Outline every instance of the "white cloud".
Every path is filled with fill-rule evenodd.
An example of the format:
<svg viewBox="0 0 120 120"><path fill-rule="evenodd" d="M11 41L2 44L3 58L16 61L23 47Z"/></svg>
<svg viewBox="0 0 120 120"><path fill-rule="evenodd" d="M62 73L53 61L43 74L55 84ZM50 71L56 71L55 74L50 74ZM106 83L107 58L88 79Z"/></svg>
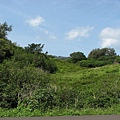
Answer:
<svg viewBox="0 0 120 120"><path fill-rule="evenodd" d="M78 27L74 29L71 30L67 33L65 38L69 40L72 40L79 37L85 37L89 36L89 31L93 30L94 27L92 26L88 26L86 27Z"/></svg>
<svg viewBox="0 0 120 120"><path fill-rule="evenodd" d="M102 48L107 47L119 47L120 43L120 27L119 29L115 29L108 27L106 28L105 28L101 31L100 35L101 41L101 47L104 47Z"/></svg>
<svg viewBox="0 0 120 120"><path fill-rule="evenodd" d="M41 31L39 32L41 32L45 35L50 39L54 39L58 38L54 35L55 34L51 32L46 29L45 26L38 26L41 25L45 20L40 16L35 17L37 18L33 18L26 21L26 24L27 22L30 26L34 27L38 27L40 29L37 29ZM42 38L42 36L41 38L38 34L36 37L38 39Z"/></svg>
<svg viewBox="0 0 120 120"><path fill-rule="evenodd" d="M36 27L40 25L44 22L44 19L40 16L35 17L37 18L33 18L26 21L26 23L27 23L31 26Z"/></svg>

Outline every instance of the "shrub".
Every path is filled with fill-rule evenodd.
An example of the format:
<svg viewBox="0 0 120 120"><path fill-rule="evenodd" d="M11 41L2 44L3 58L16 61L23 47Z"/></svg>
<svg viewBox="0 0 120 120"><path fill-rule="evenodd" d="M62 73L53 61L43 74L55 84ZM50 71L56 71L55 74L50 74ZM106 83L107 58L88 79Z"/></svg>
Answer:
<svg viewBox="0 0 120 120"><path fill-rule="evenodd" d="M87 59L89 60L83 60L79 62L80 66L85 67L98 67L103 66L107 64L108 63L104 61L100 61L92 59Z"/></svg>
<svg viewBox="0 0 120 120"><path fill-rule="evenodd" d="M80 52L75 52L70 54L71 58L70 58L73 63L75 63L82 60L86 60L86 55L85 57L84 53Z"/></svg>
<svg viewBox="0 0 120 120"><path fill-rule="evenodd" d="M120 63L120 56L116 57L115 61L116 63Z"/></svg>
<svg viewBox="0 0 120 120"><path fill-rule="evenodd" d="M51 73L53 73L57 71L57 67L53 60L48 57L47 55L43 54L40 55L35 57L34 60L33 65L34 63L35 67L42 68L42 69Z"/></svg>
<svg viewBox="0 0 120 120"><path fill-rule="evenodd" d="M27 98L29 98L32 94L32 93L35 89L39 88L44 89L42 88L47 88L47 86L49 83L49 75L42 70L38 68L36 68L32 66L26 66L22 68L18 68L20 67L15 63L6 61L1 65L0 66L0 74L1 78L0 79L1 84L0 91L0 107L7 108L13 108L17 106L18 102L19 101L23 101Z"/></svg>

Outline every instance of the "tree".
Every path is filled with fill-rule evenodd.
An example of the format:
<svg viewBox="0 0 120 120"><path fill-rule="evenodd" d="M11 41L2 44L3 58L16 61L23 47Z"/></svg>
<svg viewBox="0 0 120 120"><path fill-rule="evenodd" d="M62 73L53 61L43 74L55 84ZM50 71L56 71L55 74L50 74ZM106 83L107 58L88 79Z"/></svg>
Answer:
<svg viewBox="0 0 120 120"><path fill-rule="evenodd" d="M4 22L2 25L0 22L0 63L5 59L11 57L13 54L13 45L11 41L7 39L8 32L12 31L12 26L8 26L7 22Z"/></svg>
<svg viewBox="0 0 120 120"><path fill-rule="evenodd" d="M10 33L12 30L12 26L10 26L12 25L8 26L7 22L4 22L2 25L0 22L0 38L2 38L6 39L9 31Z"/></svg>
<svg viewBox="0 0 120 120"><path fill-rule="evenodd" d="M5 39L0 39L0 63L5 59L7 59L11 57L14 53L14 48L13 50L14 44L11 44L13 43L9 40Z"/></svg>
<svg viewBox="0 0 120 120"><path fill-rule="evenodd" d="M25 49L26 51L33 54L35 53L40 54L41 53L44 46L44 43L43 45L39 44L31 43L33 44L28 44L27 48L26 46Z"/></svg>
<svg viewBox="0 0 120 120"><path fill-rule="evenodd" d="M57 70L57 66L55 65L54 60L53 62L47 54L47 52L45 53L41 52L44 50L42 50L44 46L44 43L43 45L39 44L31 43L33 44L29 44L27 45L29 46L25 47L25 51L30 54L32 54L30 56L31 56L31 61L33 59L33 65L36 67L43 69L43 70L48 71L51 73L53 73ZM28 60L31 64L30 59ZM30 57L28 55L29 59ZM32 56L33 54L33 57Z"/></svg>
<svg viewBox="0 0 120 120"><path fill-rule="evenodd" d="M81 52L74 52L70 54L71 59L73 63L75 63L82 60L86 60L86 56Z"/></svg>
<svg viewBox="0 0 120 120"><path fill-rule="evenodd" d="M89 53L88 58L97 59L101 57L111 57L116 56L116 54L114 48L103 48L101 49L97 48L99 49L94 49Z"/></svg>

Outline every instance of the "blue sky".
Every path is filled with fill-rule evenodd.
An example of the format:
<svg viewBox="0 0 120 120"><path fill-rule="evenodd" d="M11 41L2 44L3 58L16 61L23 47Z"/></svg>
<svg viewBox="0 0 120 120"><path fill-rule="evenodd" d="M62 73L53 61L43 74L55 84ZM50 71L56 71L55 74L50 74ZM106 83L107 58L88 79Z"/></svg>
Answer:
<svg viewBox="0 0 120 120"><path fill-rule="evenodd" d="M23 47L27 46L29 44L34 43L38 43L45 44L44 48L44 52L48 51L48 53L52 55L63 56L69 56L71 53L79 51L84 53L87 56L92 49L99 48L110 47L115 49L116 53L120 55L120 0L0 0L0 23L4 23L6 21L8 24L13 26L13 29L11 33L9 33L8 38L19 45Z"/></svg>

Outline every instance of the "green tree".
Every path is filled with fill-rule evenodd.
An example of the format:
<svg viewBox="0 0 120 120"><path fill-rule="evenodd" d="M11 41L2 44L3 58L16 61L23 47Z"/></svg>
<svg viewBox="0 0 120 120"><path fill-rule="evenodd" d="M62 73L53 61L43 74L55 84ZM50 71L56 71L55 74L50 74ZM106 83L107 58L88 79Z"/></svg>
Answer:
<svg viewBox="0 0 120 120"><path fill-rule="evenodd" d="M25 49L26 51L33 54L35 53L39 54L44 50L42 50L44 46L44 43L43 45L39 44L31 43L33 44L28 44L27 48L26 46Z"/></svg>
<svg viewBox="0 0 120 120"><path fill-rule="evenodd" d="M30 57L31 55L31 60L33 60L33 62L34 66L42 69L46 71L50 71L48 72L53 73L57 70L57 67L50 57L47 55L47 51L46 53L43 53L43 50L42 50L44 46L44 43L43 45L39 44L31 43L33 44L29 44L26 48L25 46L25 51L30 54L31 54ZM33 54L34 57L32 57ZM29 55L28 57L30 58Z"/></svg>
<svg viewBox="0 0 120 120"><path fill-rule="evenodd" d="M82 60L86 60L86 56L81 52L74 52L70 54L71 60L74 64L75 63Z"/></svg>
<svg viewBox="0 0 120 120"><path fill-rule="evenodd" d="M13 45L11 41L6 39L1 39L0 37L0 63L2 63L4 59L7 59L11 57L12 55L13 57L14 51L14 43Z"/></svg>
<svg viewBox="0 0 120 120"><path fill-rule="evenodd" d="M88 58L97 59L101 57L108 57L109 55L109 57L113 56L117 56L116 55L114 48L101 48L103 49L96 48L98 49L94 49L89 53Z"/></svg>
<svg viewBox="0 0 120 120"><path fill-rule="evenodd" d="M12 25L8 26L7 22L4 22L2 25L0 22L0 38L2 38L6 39L9 31L10 33L12 30L12 26L10 26Z"/></svg>
<svg viewBox="0 0 120 120"><path fill-rule="evenodd" d="M12 26L8 26L7 22L4 22L2 25L0 22L0 63L5 59L11 57L13 54L13 45L11 41L7 39L8 32L12 31Z"/></svg>

